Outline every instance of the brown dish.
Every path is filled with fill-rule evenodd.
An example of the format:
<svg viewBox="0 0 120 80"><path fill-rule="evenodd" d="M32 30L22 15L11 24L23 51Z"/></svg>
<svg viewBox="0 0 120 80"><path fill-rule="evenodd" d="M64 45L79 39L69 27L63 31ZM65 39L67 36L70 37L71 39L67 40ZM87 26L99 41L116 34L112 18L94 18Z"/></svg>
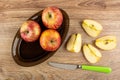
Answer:
<svg viewBox="0 0 120 80"><path fill-rule="evenodd" d="M39 43L39 40L38 40L34 42L25 42L25 41L21 39L19 30L18 30L15 37L13 41L12 48L12 55L16 63L22 66L27 66L25 67L30 66L32 66L43 62L53 55L57 50L55 51L46 51L42 49ZM63 22L60 28L56 30L60 33L62 40L62 42L61 45L65 39L66 36L69 29L69 18L67 14L64 10L60 9L63 15ZM42 10L40 11L28 19L29 20L33 20L40 24L40 25L42 29L43 32L45 29L46 29L42 22L41 18Z"/></svg>

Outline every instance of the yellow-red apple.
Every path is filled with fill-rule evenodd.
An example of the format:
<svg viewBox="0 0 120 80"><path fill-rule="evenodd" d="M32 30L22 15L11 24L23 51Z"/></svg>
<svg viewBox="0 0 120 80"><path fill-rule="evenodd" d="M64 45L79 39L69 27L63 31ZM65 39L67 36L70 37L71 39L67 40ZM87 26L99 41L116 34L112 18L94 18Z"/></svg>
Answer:
<svg viewBox="0 0 120 80"><path fill-rule="evenodd" d="M44 25L48 28L54 29L58 29L61 25L63 21L63 16L59 8L55 7L48 7L44 9L42 13L42 21Z"/></svg>
<svg viewBox="0 0 120 80"><path fill-rule="evenodd" d="M43 49L47 51L54 51L58 49L61 43L61 36L60 35L56 30L52 29L48 29L44 31L43 31L40 37L40 44Z"/></svg>
<svg viewBox="0 0 120 80"><path fill-rule="evenodd" d="M41 32L41 28L39 24L37 22L30 20L25 22L24 22L21 27L20 30L20 32L21 38L27 42L31 42L36 41L39 37Z"/></svg>

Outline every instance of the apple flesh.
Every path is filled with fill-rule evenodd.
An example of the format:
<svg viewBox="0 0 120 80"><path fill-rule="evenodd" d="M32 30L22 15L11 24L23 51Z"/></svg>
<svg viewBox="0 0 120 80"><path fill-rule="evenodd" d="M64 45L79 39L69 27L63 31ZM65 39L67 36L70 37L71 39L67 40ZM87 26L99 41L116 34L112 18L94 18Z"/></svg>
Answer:
<svg viewBox="0 0 120 80"><path fill-rule="evenodd" d="M27 42L31 42L35 41L39 38L41 31L40 25L36 22L34 21L29 20L29 21L24 22L21 27L20 30L20 32L21 38Z"/></svg>
<svg viewBox="0 0 120 80"><path fill-rule="evenodd" d="M42 13L42 21L44 25L48 28L54 29L58 29L61 25L63 21L63 16L60 10L58 9L60 8L54 7L48 7L44 9Z"/></svg>
<svg viewBox="0 0 120 80"><path fill-rule="evenodd" d="M93 20L85 19L84 21L83 19L82 26L85 31L86 31L89 36L93 37L97 37L99 35L103 28L102 25L97 22Z"/></svg>
<svg viewBox="0 0 120 80"><path fill-rule="evenodd" d="M47 51L54 51L58 49L61 43L61 37L59 33L55 30L51 29L46 29L48 30L43 31L40 37L40 44L43 49Z"/></svg>
<svg viewBox="0 0 120 80"><path fill-rule="evenodd" d="M117 41L115 36L106 36L96 39L95 44L97 47L103 50L111 50L115 48L117 44Z"/></svg>
<svg viewBox="0 0 120 80"><path fill-rule="evenodd" d="M76 53L80 52L82 43L81 34L77 33L78 34L72 34L69 40L68 40L66 49L71 52L76 52Z"/></svg>
<svg viewBox="0 0 120 80"><path fill-rule="evenodd" d="M86 44L83 46L83 50L85 58L91 63L95 63L99 61L102 56L99 50L91 45L92 44Z"/></svg>

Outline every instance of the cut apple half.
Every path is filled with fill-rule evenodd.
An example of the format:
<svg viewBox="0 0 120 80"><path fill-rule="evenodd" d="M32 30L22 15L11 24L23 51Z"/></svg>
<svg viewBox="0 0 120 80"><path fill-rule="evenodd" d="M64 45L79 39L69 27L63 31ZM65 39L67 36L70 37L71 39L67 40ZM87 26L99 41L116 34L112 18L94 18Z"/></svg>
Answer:
<svg viewBox="0 0 120 80"><path fill-rule="evenodd" d="M103 28L102 25L97 22L93 20L85 19L84 21L83 19L82 26L83 28L89 36L93 37L97 37L99 35Z"/></svg>
<svg viewBox="0 0 120 80"><path fill-rule="evenodd" d="M106 36L96 39L95 44L98 48L105 50L111 50L115 48L117 44L117 41L115 36Z"/></svg>
<svg viewBox="0 0 120 80"><path fill-rule="evenodd" d="M66 47L68 51L73 52L77 52L75 53L80 52L81 48L82 41L81 36L82 35L78 33L76 34L72 34L70 38L67 43L67 47Z"/></svg>
<svg viewBox="0 0 120 80"><path fill-rule="evenodd" d="M83 50L85 58L91 63L95 63L99 61L102 56L102 55L99 50L94 47L90 44L86 44L83 46Z"/></svg>

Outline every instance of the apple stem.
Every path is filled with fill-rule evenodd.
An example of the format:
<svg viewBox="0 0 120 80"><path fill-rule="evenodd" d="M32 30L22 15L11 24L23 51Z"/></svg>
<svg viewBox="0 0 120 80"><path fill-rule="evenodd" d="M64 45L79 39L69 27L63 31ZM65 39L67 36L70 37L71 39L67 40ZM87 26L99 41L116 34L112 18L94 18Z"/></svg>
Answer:
<svg viewBox="0 0 120 80"><path fill-rule="evenodd" d="M48 13L49 18L53 17L52 16L50 12L48 12Z"/></svg>
<svg viewBox="0 0 120 80"><path fill-rule="evenodd" d="M30 32L27 30L23 33L28 34Z"/></svg>
<svg viewBox="0 0 120 80"><path fill-rule="evenodd" d="M51 44L52 43L55 41L51 40Z"/></svg>

